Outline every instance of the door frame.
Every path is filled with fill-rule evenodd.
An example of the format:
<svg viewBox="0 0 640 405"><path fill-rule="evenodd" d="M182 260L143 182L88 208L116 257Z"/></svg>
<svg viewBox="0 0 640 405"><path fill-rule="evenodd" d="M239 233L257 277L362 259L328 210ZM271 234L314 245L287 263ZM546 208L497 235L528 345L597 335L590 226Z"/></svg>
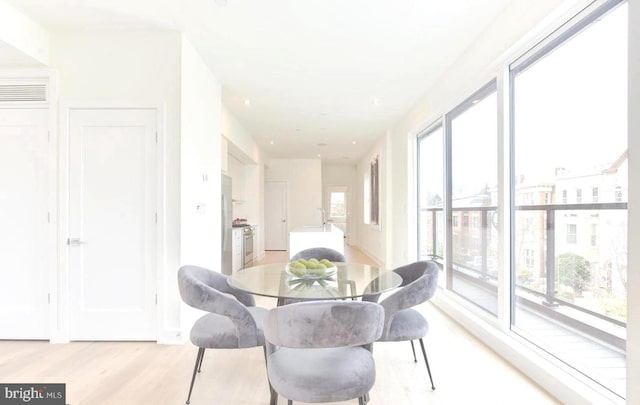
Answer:
<svg viewBox="0 0 640 405"><path fill-rule="evenodd" d="M57 179L58 201L58 231L57 236L58 270L52 291L56 290L51 299L52 314L51 343L68 343L70 339L70 269L69 252L66 241L69 236L69 179L70 115L72 111L89 109L94 110L132 109L151 110L156 111L157 129L157 137L156 196L155 206L157 214L156 243L156 278L155 283L157 300L156 311L156 341L162 340L164 328L164 318L161 309L166 305L164 268L165 264L165 177L164 173L165 161L165 129L164 125L165 105L151 102L85 101L69 101L60 103L60 121L57 154L58 158Z"/></svg>

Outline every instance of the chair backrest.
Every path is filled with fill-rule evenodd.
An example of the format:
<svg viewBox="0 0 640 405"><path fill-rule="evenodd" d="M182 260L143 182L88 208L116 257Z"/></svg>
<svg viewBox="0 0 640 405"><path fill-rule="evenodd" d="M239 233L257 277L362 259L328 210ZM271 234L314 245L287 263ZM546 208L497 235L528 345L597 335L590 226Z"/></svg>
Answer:
<svg viewBox="0 0 640 405"><path fill-rule="evenodd" d="M308 259L315 258L319 260L326 259L333 262L346 262L345 258L343 254L333 249L322 247L315 247L303 250L295 254L290 260L293 261L300 259Z"/></svg>
<svg viewBox="0 0 640 405"><path fill-rule="evenodd" d="M257 345L257 327L254 319L246 307L256 305L253 296L238 290L228 285L226 276L199 266L186 265L181 267L178 272L178 284L181 297L185 303L195 308L224 316L229 317L236 327L238 334L239 347L252 347Z"/></svg>
<svg viewBox="0 0 640 405"><path fill-rule="evenodd" d="M439 265L434 261L431 260L427 261L421 261L400 267L394 270L403 277L402 287L379 303L385 309L385 318L383 332L383 337L388 333L390 325L394 316L398 311L412 307L423 303L432 298L436 291L437 287L437 282L440 270Z"/></svg>
<svg viewBox="0 0 640 405"><path fill-rule="evenodd" d="M271 309L266 316L264 328L265 338L271 345L293 348L324 348L365 345L374 342L381 336L384 317L383 307L375 303L356 301L313 301L287 305Z"/></svg>

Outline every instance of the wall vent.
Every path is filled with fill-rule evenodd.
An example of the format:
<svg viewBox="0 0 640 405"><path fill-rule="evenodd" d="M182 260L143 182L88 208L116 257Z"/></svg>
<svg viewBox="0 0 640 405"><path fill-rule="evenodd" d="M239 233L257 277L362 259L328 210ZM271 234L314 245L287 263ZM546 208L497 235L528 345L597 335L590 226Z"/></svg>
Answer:
<svg viewBox="0 0 640 405"><path fill-rule="evenodd" d="M0 103L16 103L47 102L47 86L45 83L25 84L0 84Z"/></svg>

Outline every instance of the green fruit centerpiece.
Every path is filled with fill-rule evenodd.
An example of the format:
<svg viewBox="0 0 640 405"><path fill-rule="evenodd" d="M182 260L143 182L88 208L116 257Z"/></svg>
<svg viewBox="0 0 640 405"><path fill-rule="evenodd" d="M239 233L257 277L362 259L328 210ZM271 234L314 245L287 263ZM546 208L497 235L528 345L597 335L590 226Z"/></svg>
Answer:
<svg viewBox="0 0 640 405"><path fill-rule="evenodd" d="M313 258L307 260L301 259L289 263L286 267L287 273L295 277L304 278L323 278L331 276L335 274L337 269L333 263L326 259L320 260Z"/></svg>

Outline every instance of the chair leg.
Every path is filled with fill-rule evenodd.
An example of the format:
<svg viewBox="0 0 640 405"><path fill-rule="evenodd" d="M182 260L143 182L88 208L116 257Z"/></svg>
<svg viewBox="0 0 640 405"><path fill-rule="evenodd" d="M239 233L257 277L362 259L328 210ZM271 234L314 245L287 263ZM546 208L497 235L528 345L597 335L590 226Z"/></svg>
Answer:
<svg viewBox="0 0 640 405"><path fill-rule="evenodd" d="M430 380L432 386L432 390L435 390L435 386L434 386L432 377L428 361L424 345L423 340L421 337L419 340L424 358L428 372Z"/></svg>
<svg viewBox="0 0 640 405"><path fill-rule="evenodd" d="M267 350L266 345L263 345L263 350L265 361L266 370L267 374L267 378L269 386L270 394L270 405L276 405L278 396L277 392L275 391L270 383L268 374L267 355Z"/></svg>
<svg viewBox="0 0 640 405"><path fill-rule="evenodd" d="M186 401L186 405L190 404L190 398L198 369L201 364L202 358L204 354L204 348L199 348L198 351L193 373L189 390L188 397Z"/></svg>
<svg viewBox="0 0 640 405"><path fill-rule="evenodd" d="M358 399L359 401L359 405L365 405L364 397L359 397Z"/></svg>
<svg viewBox="0 0 640 405"><path fill-rule="evenodd" d="M278 393L274 390L271 391L270 401L270 405L277 405L278 399Z"/></svg>
<svg viewBox="0 0 640 405"><path fill-rule="evenodd" d="M293 405L293 402L290 398L288 401L288 405Z"/></svg>
<svg viewBox="0 0 640 405"><path fill-rule="evenodd" d="M414 362L418 363L417 362L417 361L415 349L413 340L410 340L412 350L414 359Z"/></svg>
<svg viewBox="0 0 640 405"><path fill-rule="evenodd" d="M202 348L202 356L201 354L200 359L198 367L198 373L202 372L201 371L201 368L203 361L205 350L206 349Z"/></svg>

